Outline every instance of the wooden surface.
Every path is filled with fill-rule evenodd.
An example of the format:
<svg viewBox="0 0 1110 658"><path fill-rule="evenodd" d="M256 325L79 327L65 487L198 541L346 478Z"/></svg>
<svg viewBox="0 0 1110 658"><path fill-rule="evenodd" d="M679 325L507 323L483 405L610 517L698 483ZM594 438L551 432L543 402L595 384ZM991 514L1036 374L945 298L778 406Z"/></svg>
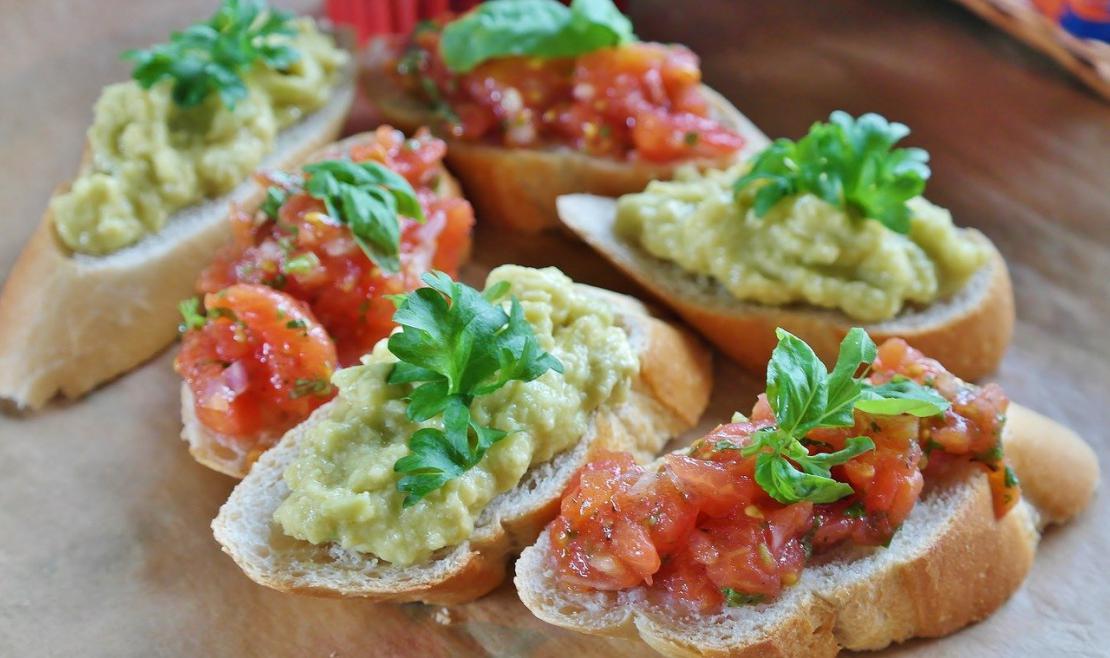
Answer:
<svg viewBox="0 0 1110 658"><path fill-rule="evenodd" d="M1110 109L1049 62L952 4L926 0L689 2L632 1L634 23L643 38L685 42L701 54L706 78L771 135L796 136L834 109L879 112L913 126L912 143L932 152L934 173L927 196L952 209L959 222L985 230L1008 258L1016 286L1019 322L1014 343L997 377L1016 400L1071 425L1096 446L1104 466L1110 453L1108 398L1110 391L1110 195ZM546 626L526 613L509 586L449 613L421 605L387 606L286 596L252 585L216 547L207 526L234 483L193 463L181 441L171 350L84 400L26 418L0 417L0 656L167 656L220 655L619 656L648 654L643 645L581 637ZM39 217L52 187L73 174L91 105L100 86L127 74L116 53L161 38L169 29L207 13L213 2L6 0L0 8L0 98L0 159L3 164L0 272L5 272ZM1105 655L1109 645L1110 516L1100 498L1081 519L1046 536L1035 568L1021 591L992 618L945 640L912 642L880 656ZM518 241L479 230L472 278L500 261L560 265L580 280L630 291L630 284L581 246L559 236ZM719 361L717 390L705 426L750 405L759 382Z"/></svg>

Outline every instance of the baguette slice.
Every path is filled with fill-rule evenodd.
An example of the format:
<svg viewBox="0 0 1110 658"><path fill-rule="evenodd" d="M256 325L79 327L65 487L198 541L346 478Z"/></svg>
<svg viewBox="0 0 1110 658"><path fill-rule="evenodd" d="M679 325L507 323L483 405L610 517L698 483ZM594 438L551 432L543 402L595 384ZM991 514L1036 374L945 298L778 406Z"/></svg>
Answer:
<svg viewBox="0 0 1110 658"><path fill-rule="evenodd" d="M188 443L190 454L200 463L214 470L239 479L244 477L265 448L258 447L263 440L274 436L262 436L247 440L227 436L213 431L201 423L196 416L194 398L188 384L181 382L181 399L183 427L181 437ZM305 162L310 162L338 157L349 150L349 146L362 139L362 134L354 135L322 149L308 158ZM437 192L443 197L460 197L461 193L457 181L444 170L440 175Z"/></svg>
<svg viewBox="0 0 1110 658"><path fill-rule="evenodd" d="M834 363L841 341L849 329L860 324L841 312L804 305L774 307L736 300L722 285L656 257L616 233L616 201L611 198L579 194L563 196L558 201L559 218L571 230L638 283L668 305L730 357L752 372L763 372L776 343L775 327L783 327L809 344L824 362ZM889 321L862 326L877 343L891 337L902 337L913 346L944 364L951 372L966 380L976 380L996 369L1013 335L1014 303L1008 268L995 246L982 233L969 228L970 237L989 248L990 260L954 295L922 309L908 309Z"/></svg>
<svg viewBox="0 0 1110 658"><path fill-rule="evenodd" d="M1031 566L1040 531L1046 524L1062 522L1079 512L1090 499L1099 477L1098 461L1089 447L1073 432L1027 409L1012 404L1003 441L1023 484L1023 501L1000 520L995 520L986 475L973 467L949 480L931 485L887 549L841 551L804 571L799 582L770 604L742 608L728 608L713 616L681 616L645 602L642 589L619 594L571 592L561 587L549 565L550 547L547 532L517 560L515 583L522 601L539 619L583 633L640 639L667 656L802 657L834 656L842 649L873 650L914 637L941 637L994 612L1020 585Z"/></svg>
<svg viewBox="0 0 1110 658"><path fill-rule="evenodd" d="M229 203L245 209L258 206L265 192L250 176L224 196L188 207L174 214L162 230L105 257L71 253L57 238L49 209L15 263L0 295L0 398L20 408L38 408L59 392L69 398L79 397L96 386L139 365L175 339L178 320L177 303L193 293L195 279L217 249L231 238L227 217ZM338 136L354 98L354 54L325 106L279 134L274 150L258 166L262 169L291 167ZM354 40L348 32L335 32L338 44L350 50Z"/></svg>
<svg viewBox="0 0 1110 658"><path fill-rule="evenodd" d="M281 474L299 453L301 441L310 428L328 415L331 403L320 408L306 422L288 432L276 446L262 455L220 510L212 525L216 540L252 580L277 590L317 595L450 604L466 602L487 593L504 579L506 563L511 555L534 540L545 524L556 515L563 490L572 476L599 449L629 450L645 461L651 459L671 437L694 426L707 404L712 378L709 352L692 335L652 316L640 302L628 297L591 288L591 292L601 295L614 310L640 360L640 369L625 403L596 411L587 431L577 445L546 463L530 469L516 488L493 499L479 517L472 538L458 546L445 549L430 562L403 568L333 545L315 545L286 536L272 519L273 513L289 492Z"/></svg>
<svg viewBox="0 0 1110 658"><path fill-rule="evenodd" d="M513 148L443 137L448 141L447 163L462 183L467 196L484 222L515 230L532 232L559 227L554 205L558 196L578 192L615 196L640 191L652 180L672 178L677 167L690 161L662 164L590 156L568 147L537 149ZM425 104L405 93L388 70L391 54L385 41L376 41L369 47L364 59L363 89L387 121L406 130L435 123L437 117ZM723 167L756 153L769 143L768 138L720 94L703 85L702 90L710 104L710 116L742 136L746 142L739 152L727 157L694 161L699 167L712 168Z"/></svg>

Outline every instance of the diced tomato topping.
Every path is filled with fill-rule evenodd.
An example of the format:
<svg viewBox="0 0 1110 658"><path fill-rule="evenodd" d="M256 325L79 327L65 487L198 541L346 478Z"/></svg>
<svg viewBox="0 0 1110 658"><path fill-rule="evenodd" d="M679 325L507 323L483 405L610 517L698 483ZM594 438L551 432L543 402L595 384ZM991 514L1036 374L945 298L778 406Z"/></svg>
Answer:
<svg viewBox="0 0 1110 658"><path fill-rule="evenodd" d="M696 158L718 158L738 151L744 139L709 116L709 105L700 87L701 75L697 56L683 46L652 43L636 43L598 50L575 58L504 57L487 61L461 76L447 69L439 53L440 29L422 29L415 32L395 65L400 80L412 93L435 105L445 119L444 129L453 136L476 140L490 140L514 147L534 147L552 143L569 145L591 154L617 158L632 157L659 162Z"/></svg>
<svg viewBox="0 0 1110 658"><path fill-rule="evenodd" d="M435 268L454 276L469 250L473 211L466 200L441 196L439 188L445 144L423 129L411 138L385 125L369 136L328 157L348 157L356 162L375 160L404 176L413 186L426 217L423 223L401 216L400 272L391 275L380 270L360 249L346 224L328 215L323 202L300 191L296 182L280 174L262 175L261 184L290 190L273 219L264 213L232 212L234 243L221 251L198 280L198 290L212 300L244 283L248 289L261 289L282 298L285 305L297 305L332 347L330 360L323 359L320 352L305 353L304 364L314 376L326 370L325 383L334 368L354 364L393 329L394 304L385 296L409 291L419 286L421 275ZM331 394L327 386L328 395L301 396L290 404L286 388L269 395L243 397L219 413L204 408L198 394L197 411L202 422L213 430L246 440L259 435L278 435L307 416L317 402L327 401ZM209 321L203 331L187 331L177 365L196 393L218 385L208 382L223 377L220 370L205 364L210 354L195 346L216 331L228 332L222 321ZM292 381L304 375L282 361L267 361L269 355L284 349L281 337L258 333L258 348L248 360L249 388L264 390L270 378ZM276 412L264 408L276 403Z"/></svg>
<svg viewBox="0 0 1110 658"><path fill-rule="evenodd" d="M198 419L212 430L228 436L263 436L263 441L271 441L333 396L330 378L337 365L336 350L331 340L306 305L282 293L262 285L236 284L218 292L205 295L204 304L208 318L203 327L186 333L175 366L189 386L194 398Z"/></svg>
<svg viewBox="0 0 1110 658"><path fill-rule="evenodd" d="M842 449L850 437L868 436L876 446L832 470L833 477L852 486L853 494L832 503L779 503L766 494L755 480L755 456L744 457L741 450L756 431L775 422L765 396L759 396L748 421L719 426L692 446L687 454L668 454L653 471L635 464L630 454L609 454L585 466L571 484L562 502L561 513L549 530L559 581L572 588L614 590L645 586L652 600L688 607L703 613L719 610L721 606L769 601L798 579L809 555L849 542L863 546L885 546L913 509L923 489L925 478L959 462L975 461L987 469L1000 516L1015 503L1021 493L1002 460L1000 440L1007 400L997 386L976 387L963 382L898 339L882 344L870 378L876 384L901 374L935 388L953 404L947 414L922 420L913 416L872 416L856 410L854 427L812 430L806 437L811 454Z"/></svg>

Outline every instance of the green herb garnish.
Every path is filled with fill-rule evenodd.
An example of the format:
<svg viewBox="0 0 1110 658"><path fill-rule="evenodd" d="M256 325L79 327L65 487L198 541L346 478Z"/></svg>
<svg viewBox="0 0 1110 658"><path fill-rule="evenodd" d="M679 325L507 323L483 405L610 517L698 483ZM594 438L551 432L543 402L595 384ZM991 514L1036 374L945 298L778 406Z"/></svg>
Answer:
<svg viewBox="0 0 1110 658"><path fill-rule="evenodd" d="M867 405L873 415L897 415L910 412L903 400L913 400L912 413L919 416L939 414L949 407L948 402L934 392L906 379L893 386L874 386L866 380L867 371L877 355L876 346L864 330L852 328L841 344L837 361L831 374L806 343L781 328L776 331L779 341L772 355L767 372L767 398L778 424L757 430L740 453L745 456L756 455L755 480L768 494L780 502L788 504L803 501L830 503L852 493L851 485L832 479L831 468L873 449L874 441L864 436L847 438L844 449L835 452L811 454L801 441L809 431L818 428L850 427L854 425L854 409ZM856 376L862 365L864 372Z"/></svg>
<svg viewBox="0 0 1110 658"><path fill-rule="evenodd" d="M725 605L729 607L735 607L759 604L765 602L765 596L761 594L753 594L747 593L728 587L722 587L721 591L725 598Z"/></svg>
<svg viewBox="0 0 1110 658"><path fill-rule="evenodd" d="M796 142L788 139L777 140L756 157L750 171L735 182L734 189L738 195L756 181L762 182L755 194L753 207L757 216L762 217L783 198L805 193L811 193L858 218L873 218L894 231L905 234L910 230L910 213L906 201L923 193L930 172L927 152L917 148L891 148L911 131L904 125L890 122L876 114L866 114L856 119L841 111L831 113L829 123L814 123L807 135Z"/></svg>
<svg viewBox="0 0 1110 658"><path fill-rule="evenodd" d="M277 220L279 215L279 210L288 198L288 191L282 188L272 186L267 188L265 198L261 205L261 209L266 216L273 220Z"/></svg>
<svg viewBox="0 0 1110 658"><path fill-rule="evenodd" d="M348 160L328 160L306 165L303 170L310 175L304 190L312 196L323 201L331 217L348 225L356 242L362 250L379 268L388 273L399 272L400 227L398 220L399 214L423 223L425 216L414 189L405 178L381 164L373 161L356 163Z"/></svg>
<svg viewBox="0 0 1110 658"><path fill-rule="evenodd" d="M569 8L554 0L497 0L481 4L444 28L440 42L440 53L448 68L456 72L467 72L486 60L508 56L529 56L546 58L573 57L606 47L616 46L636 40L630 21L608 0L573 0Z"/></svg>
<svg viewBox="0 0 1110 658"><path fill-rule="evenodd" d="M271 38L278 35L293 35L295 31L291 14L269 8L263 0L226 0L208 21L195 24L180 32L173 33L168 43L156 45L146 50L128 50L121 56L136 63L131 76L147 90L164 78L173 80L172 98L178 106L195 107L216 91L225 107L232 108L247 96L247 88L241 76L241 72L258 60L274 70L285 70L301 56L295 49Z"/></svg>
<svg viewBox="0 0 1110 658"><path fill-rule="evenodd" d="M194 297L183 300L178 304L178 308L183 320L178 329L180 333L184 333L190 330L203 328L208 321L201 308L201 302L199 298Z"/></svg>
<svg viewBox="0 0 1110 658"><path fill-rule="evenodd" d="M320 265L319 257L313 252L306 252L294 257L286 260L283 267L284 271L291 274L307 274Z"/></svg>
<svg viewBox="0 0 1110 658"><path fill-rule="evenodd" d="M438 271L422 275L427 286L407 295L392 318L402 329L389 337L388 348L399 360L387 378L390 384L419 383L408 396L407 418L418 423L442 415L443 429L427 427L414 432L407 443L411 453L395 462L394 470L404 475L398 480L397 489L406 495L403 503L407 508L477 464L492 445L507 436L508 430L480 425L471 418L470 407L475 398L494 392L511 381L532 381L549 370L563 373L563 366L555 357L542 350L517 298L511 297L508 315L498 303L510 289L504 281L480 293Z"/></svg>
<svg viewBox="0 0 1110 658"><path fill-rule="evenodd" d="M290 390L290 397L295 399L310 395L322 396L332 393L332 386L329 380L325 378L297 378L294 383L294 387Z"/></svg>

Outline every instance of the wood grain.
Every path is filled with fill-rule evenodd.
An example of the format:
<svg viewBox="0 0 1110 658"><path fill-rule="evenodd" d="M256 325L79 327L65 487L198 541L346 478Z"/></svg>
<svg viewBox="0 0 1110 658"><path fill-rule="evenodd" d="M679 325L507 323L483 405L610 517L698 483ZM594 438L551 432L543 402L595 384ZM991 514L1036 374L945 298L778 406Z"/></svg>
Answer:
<svg viewBox="0 0 1110 658"><path fill-rule="evenodd" d="M834 109L880 112L915 128L910 141L931 151L935 173L928 196L989 235L1008 258L1015 280L1019 320L1016 339L997 377L1016 400L1068 423L1095 445L1104 465L1110 453L1107 401L1110 390L1110 195L1110 110L1055 66L954 5L932 1L847 0L758 2L641 0L629 4L641 37L686 43L701 54L706 78L769 134L796 136ZM77 403L59 404L34 417L0 419L0 656L60 655L153 656L227 655L630 656L647 652L641 645L581 637L548 627L527 614L508 585L485 599L450 611L418 605L393 606L290 597L252 585L218 550L207 527L233 482L192 462L178 436L177 386L169 353ZM0 271L5 273L42 211L51 188L74 172L83 132L100 85L127 75L116 53L161 38L169 30L210 11L211 0L66 2L62 0L6 0L1 10L0 155L7 171L0 184L7 211L1 218ZM1027 585L993 618L944 640L912 643L883 652L890 656L1103 655L1110 641L1108 580L1110 512L1099 502L1071 526L1048 533ZM559 235L520 240L479 230L471 280L501 261L560 266L579 279L629 292L632 285L579 244ZM719 361L717 389L704 426L750 404L760 383ZM364 127L371 118L362 113L351 128Z"/></svg>

